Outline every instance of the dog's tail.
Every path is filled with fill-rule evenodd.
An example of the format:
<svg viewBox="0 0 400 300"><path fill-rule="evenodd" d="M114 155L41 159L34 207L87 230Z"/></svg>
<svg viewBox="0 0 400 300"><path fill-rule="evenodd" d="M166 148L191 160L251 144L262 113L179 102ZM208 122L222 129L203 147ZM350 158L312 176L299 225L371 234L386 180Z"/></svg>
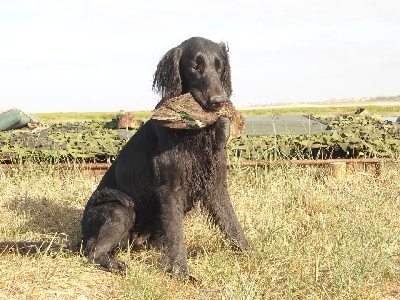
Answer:
<svg viewBox="0 0 400 300"><path fill-rule="evenodd" d="M0 243L0 254L8 252L15 252L23 254L36 254L40 253L45 254L51 254L53 255L60 252L67 253L74 253L79 252L80 248L80 244L75 245L65 244L59 244L51 242L44 242L40 241L36 242L24 241L5 241Z"/></svg>

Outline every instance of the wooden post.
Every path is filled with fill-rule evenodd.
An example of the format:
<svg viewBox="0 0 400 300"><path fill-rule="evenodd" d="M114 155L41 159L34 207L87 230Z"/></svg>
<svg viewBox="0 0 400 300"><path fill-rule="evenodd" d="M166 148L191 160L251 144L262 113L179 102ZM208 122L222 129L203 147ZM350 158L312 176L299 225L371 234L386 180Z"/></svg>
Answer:
<svg viewBox="0 0 400 300"><path fill-rule="evenodd" d="M335 163L330 163L331 173L332 176L336 179L341 180L345 178L346 174L346 162L333 162Z"/></svg>

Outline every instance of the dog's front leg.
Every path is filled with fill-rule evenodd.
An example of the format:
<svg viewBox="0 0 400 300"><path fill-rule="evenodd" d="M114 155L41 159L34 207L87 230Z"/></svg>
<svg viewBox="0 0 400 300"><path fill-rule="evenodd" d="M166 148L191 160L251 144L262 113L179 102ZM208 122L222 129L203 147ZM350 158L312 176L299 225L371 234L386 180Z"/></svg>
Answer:
<svg viewBox="0 0 400 300"><path fill-rule="evenodd" d="M176 277L184 276L188 274L187 253L185 244L185 240L183 228L184 210L183 204L185 195L180 191L172 190L168 191L163 191L161 197L160 233L159 240L161 243L163 252L163 256L161 260L161 266Z"/></svg>
<svg viewBox="0 0 400 300"><path fill-rule="evenodd" d="M224 186L215 190L219 193L213 193L204 201L204 205L212 217L215 224L218 225L222 232L226 234L226 235L233 245L233 246L248 252L252 251L245 237L241 226L239 222L232 206L227 188Z"/></svg>

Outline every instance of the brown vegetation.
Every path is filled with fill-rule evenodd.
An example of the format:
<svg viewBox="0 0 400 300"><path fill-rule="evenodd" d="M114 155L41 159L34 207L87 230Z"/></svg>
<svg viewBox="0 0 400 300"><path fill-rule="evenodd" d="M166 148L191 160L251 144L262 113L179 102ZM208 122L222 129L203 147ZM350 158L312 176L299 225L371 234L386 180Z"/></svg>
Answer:
<svg viewBox="0 0 400 300"><path fill-rule="evenodd" d="M59 253L53 257L44 254L30 257L6 253L0 254L0 298L15 299L128 299L132 298L151 299L281 299L285 298L310 299L397 299L400 294L400 176L398 164L391 167L382 166L380 176L362 169L356 169L340 180L335 180L317 166L285 166L262 168L239 167L230 170L228 182L233 204L251 245L258 254L253 257L234 252L198 208L185 219L186 244L192 255L188 263L199 282L195 284L174 279L155 268L159 253L151 249L120 254L120 258L128 263L129 269L123 277L103 272L90 265L78 254ZM81 216L84 205L100 179L77 170L66 171L53 168L29 169L13 170L6 175L0 171L0 214L0 240L14 240L79 241Z"/></svg>

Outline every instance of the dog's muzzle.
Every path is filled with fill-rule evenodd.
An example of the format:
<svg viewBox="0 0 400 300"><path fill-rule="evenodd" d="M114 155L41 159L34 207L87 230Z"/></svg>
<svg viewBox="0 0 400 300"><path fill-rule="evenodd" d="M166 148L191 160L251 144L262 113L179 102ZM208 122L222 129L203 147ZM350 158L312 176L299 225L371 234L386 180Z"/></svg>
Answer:
<svg viewBox="0 0 400 300"><path fill-rule="evenodd" d="M217 96L212 96L209 100L209 106L212 108L217 109L223 106L227 100L227 98L225 96L221 95L215 95Z"/></svg>

